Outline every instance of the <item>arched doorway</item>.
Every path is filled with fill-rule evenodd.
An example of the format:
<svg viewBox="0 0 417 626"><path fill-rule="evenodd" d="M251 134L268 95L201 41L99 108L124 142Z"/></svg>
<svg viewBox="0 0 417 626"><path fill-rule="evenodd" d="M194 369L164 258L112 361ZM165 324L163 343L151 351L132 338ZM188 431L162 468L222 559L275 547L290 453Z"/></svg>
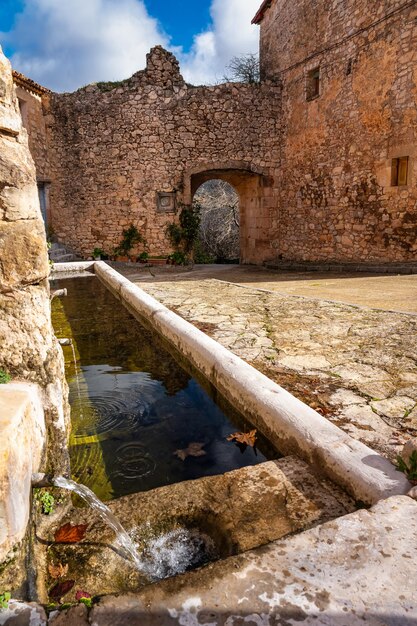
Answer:
<svg viewBox="0 0 417 626"><path fill-rule="evenodd" d="M197 191L206 181L217 180L227 181L234 189L239 196L239 219L240 263L245 264L260 264L270 256L270 239L271 221L270 210L265 200L265 187L271 187L271 179L265 174L261 168L255 168L250 163L237 161L227 163L203 164L187 172L184 179L184 199L186 204L192 202Z"/></svg>
<svg viewBox="0 0 417 626"><path fill-rule="evenodd" d="M194 202L200 207L200 224L198 245L201 258L208 259L204 262L227 263L238 263L240 259L240 220L239 197L232 185L226 181L218 179L213 179L203 183L197 190L194 196Z"/></svg>

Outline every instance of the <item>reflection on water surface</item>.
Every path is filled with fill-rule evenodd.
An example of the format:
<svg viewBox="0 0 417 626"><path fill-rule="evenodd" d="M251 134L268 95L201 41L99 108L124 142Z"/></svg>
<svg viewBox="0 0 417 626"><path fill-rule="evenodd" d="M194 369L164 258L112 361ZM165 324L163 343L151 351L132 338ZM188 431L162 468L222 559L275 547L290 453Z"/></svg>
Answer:
<svg viewBox="0 0 417 626"><path fill-rule="evenodd" d="M52 289L67 287L68 297L53 300L53 323L58 337L72 337L74 347L64 347L67 378L69 382L73 429L70 450L73 479L87 485L102 499L108 499L181 481L219 473L265 461L265 455L248 447L243 453L237 446L225 440L228 434L249 426L231 421L196 380L187 373L164 347L158 337L136 321L128 312L94 276L53 280ZM268 446L260 439L258 444L263 451ZM74 363L74 355L77 362L77 372ZM190 446L194 442L201 446Z"/></svg>

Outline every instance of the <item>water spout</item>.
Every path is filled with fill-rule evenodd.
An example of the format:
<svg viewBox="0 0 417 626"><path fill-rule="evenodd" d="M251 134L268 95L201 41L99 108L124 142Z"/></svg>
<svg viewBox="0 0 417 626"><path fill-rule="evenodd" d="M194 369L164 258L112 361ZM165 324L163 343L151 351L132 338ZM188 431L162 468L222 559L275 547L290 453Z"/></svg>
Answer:
<svg viewBox="0 0 417 626"><path fill-rule="evenodd" d="M62 488L75 493L83 499L93 510L97 512L99 516L106 524L112 528L116 535L116 543L124 557L132 561L138 570L143 570L143 565L140 556L132 540L119 521L112 512L89 488L84 485L79 484L72 480L60 476L51 478L51 484L57 487Z"/></svg>
<svg viewBox="0 0 417 626"><path fill-rule="evenodd" d="M68 338L61 338L57 340L61 346L72 346L72 339Z"/></svg>
<svg viewBox="0 0 417 626"><path fill-rule="evenodd" d="M51 291L50 298L51 303L52 301L55 297L63 297L67 296L67 289L65 288L61 289L59 289L52 292Z"/></svg>

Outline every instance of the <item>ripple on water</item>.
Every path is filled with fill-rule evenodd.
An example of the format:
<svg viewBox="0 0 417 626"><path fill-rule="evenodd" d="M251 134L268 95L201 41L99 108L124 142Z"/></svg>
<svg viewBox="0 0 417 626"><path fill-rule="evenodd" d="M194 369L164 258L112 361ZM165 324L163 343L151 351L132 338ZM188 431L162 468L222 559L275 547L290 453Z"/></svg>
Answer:
<svg viewBox="0 0 417 626"><path fill-rule="evenodd" d="M127 434L132 433L140 427L150 421L150 411L149 404L137 394L129 393L124 391L83 389L78 397L72 398L72 410L76 416L81 416L78 422L76 435L91 435L95 434L99 436L108 433L120 433Z"/></svg>
<svg viewBox="0 0 417 626"><path fill-rule="evenodd" d="M144 445L139 442L133 442L122 445L118 448L115 455L115 461L114 465L117 469L113 472L113 476L117 477L121 477L128 480L135 480L149 475L155 472L156 468L156 462Z"/></svg>

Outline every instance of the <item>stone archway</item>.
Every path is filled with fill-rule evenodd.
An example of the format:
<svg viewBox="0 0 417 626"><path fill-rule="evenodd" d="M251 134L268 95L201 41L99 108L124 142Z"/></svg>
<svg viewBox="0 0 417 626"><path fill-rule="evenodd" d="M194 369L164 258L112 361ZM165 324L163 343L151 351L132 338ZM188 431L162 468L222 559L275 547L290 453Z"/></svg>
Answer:
<svg viewBox="0 0 417 626"><path fill-rule="evenodd" d="M271 186L271 181L262 169L253 167L250 163L239 161L232 162L203 164L198 167L187 172L184 182L184 198L186 203L191 203L196 191L203 183L213 179L224 180L234 187L239 196L240 206L240 264L258 264L263 262L268 256L270 249L270 242L269 237L271 225L270 213L264 202L264 188Z"/></svg>

